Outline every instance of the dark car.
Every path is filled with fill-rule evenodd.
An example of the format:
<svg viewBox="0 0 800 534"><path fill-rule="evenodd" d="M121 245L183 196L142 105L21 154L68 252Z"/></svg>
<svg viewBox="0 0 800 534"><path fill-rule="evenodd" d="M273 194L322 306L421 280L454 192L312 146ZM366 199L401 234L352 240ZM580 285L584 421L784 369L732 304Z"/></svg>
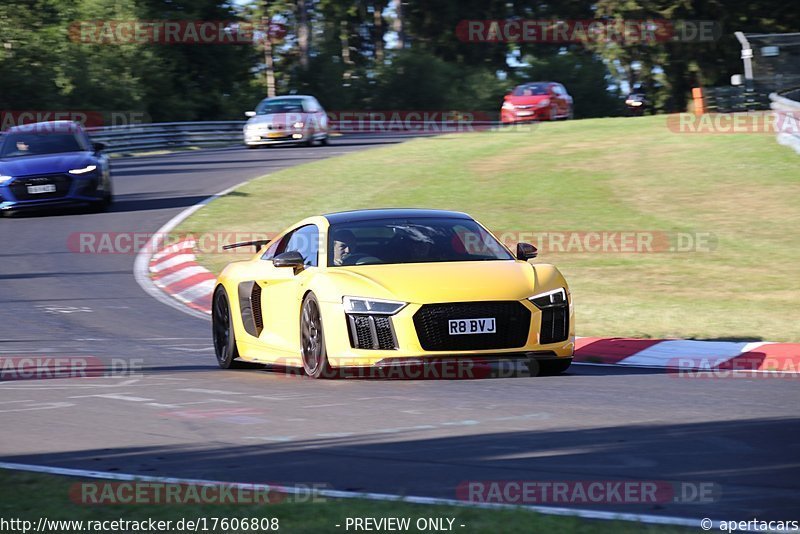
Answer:
<svg viewBox="0 0 800 534"><path fill-rule="evenodd" d="M573 117L573 99L562 84L554 82L533 82L520 85L514 88L511 93L505 96L501 111L501 121L506 124L522 122L546 120L569 119Z"/></svg>
<svg viewBox="0 0 800 534"><path fill-rule="evenodd" d="M5 213L20 210L73 205L88 206L98 210L105 209L112 201L112 185L108 157L102 153L104 146L100 143L93 144L81 125L68 121L56 121L14 126L0 135L0 212Z"/></svg>

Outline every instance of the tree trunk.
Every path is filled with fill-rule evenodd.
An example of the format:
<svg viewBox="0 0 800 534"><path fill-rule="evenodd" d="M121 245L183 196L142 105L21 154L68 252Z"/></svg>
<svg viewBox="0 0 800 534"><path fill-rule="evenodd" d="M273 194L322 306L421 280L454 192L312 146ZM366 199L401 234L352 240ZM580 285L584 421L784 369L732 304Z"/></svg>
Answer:
<svg viewBox="0 0 800 534"><path fill-rule="evenodd" d="M265 80L267 93L267 97L273 97L276 95L274 64L273 52L271 38L272 29L271 26L271 17L269 13L269 0L263 0L263 10L262 23L264 30L264 52L265 74Z"/></svg>
<svg viewBox="0 0 800 534"><path fill-rule="evenodd" d="M379 0L374 5L374 11L373 15L374 25L374 45L375 61L379 64L383 62L384 58L384 42L385 30L382 13L385 5L384 2Z"/></svg>
<svg viewBox="0 0 800 534"><path fill-rule="evenodd" d="M392 0L395 13L395 18L393 24L393 29L397 34L397 47L401 49L405 48L405 40L406 40L404 24L403 5L403 0Z"/></svg>
<svg viewBox="0 0 800 534"><path fill-rule="evenodd" d="M297 32L298 46L300 54L299 62L302 70L308 70L309 64L309 54L310 28L308 18L308 8L306 0L297 0L296 6L297 12L297 19L298 23Z"/></svg>
<svg viewBox="0 0 800 534"><path fill-rule="evenodd" d="M352 67L354 63L350 55L350 48L348 34L348 22L344 19L340 21L341 58L345 66L343 77L346 83L349 81L352 75Z"/></svg>

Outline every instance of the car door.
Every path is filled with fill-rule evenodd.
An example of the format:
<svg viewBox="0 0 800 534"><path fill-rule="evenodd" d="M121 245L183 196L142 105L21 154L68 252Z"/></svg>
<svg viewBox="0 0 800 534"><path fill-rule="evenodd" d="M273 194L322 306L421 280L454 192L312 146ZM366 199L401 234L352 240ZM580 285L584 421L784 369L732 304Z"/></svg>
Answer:
<svg viewBox="0 0 800 534"><path fill-rule="evenodd" d="M318 227L312 223L298 228L289 233L267 250L261 259L265 262L263 279L259 281L261 288L261 311L263 323L263 329L259 338L266 345L278 351L299 354L299 328L301 301L309 280L318 271L319 244L320 234ZM272 262L273 257L288 251L299 251L304 259L304 268L296 270L290 267L275 267Z"/></svg>

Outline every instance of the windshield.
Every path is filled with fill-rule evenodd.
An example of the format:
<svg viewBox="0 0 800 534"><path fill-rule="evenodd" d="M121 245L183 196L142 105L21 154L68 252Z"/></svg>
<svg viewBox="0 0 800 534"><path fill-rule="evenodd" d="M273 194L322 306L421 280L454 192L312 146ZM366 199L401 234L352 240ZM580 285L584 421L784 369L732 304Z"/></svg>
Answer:
<svg viewBox="0 0 800 534"><path fill-rule="evenodd" d="M548 95L548 89L546 84L530 84L526 85L519 86L514 89L512 94L515 96L531 96Z"/></svg>
<svg viewBox="0 0 800 534"><path fill-rule="evenodd" d="M73 133L24 132L13 132L2 135L2 146L0 150L0 158L20 157L70 152L87 151L88 147Z"/></svg>
<svg viewBox="0 0 800 534"><path fill-rule="evenodd" d="M259 115L282 113L300 113L304 112L302 99L296 98L292 98L290 99L271 99L262 101L256 108L256 113Z"/></svg>
<svg viewBox="0 0 800 534"><path fill-rule="evenodd" d="M328 267L353 265L500 260L512 260L514 256L481 226L471 219L428 218L385 219L336 224L330 227L328 235Z"/></svg>

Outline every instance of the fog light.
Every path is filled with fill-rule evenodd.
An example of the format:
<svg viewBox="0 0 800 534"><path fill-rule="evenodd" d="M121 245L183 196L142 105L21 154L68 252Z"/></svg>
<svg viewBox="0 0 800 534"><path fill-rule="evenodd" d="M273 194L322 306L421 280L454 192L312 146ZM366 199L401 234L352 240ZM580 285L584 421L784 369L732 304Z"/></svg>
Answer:
<svg viewBox="0 0 800 534"><path fill-rule="evenodd" d="M296 133L292 135L293 140L294 139L301 139L303 137L302 134Z"/></svg>

